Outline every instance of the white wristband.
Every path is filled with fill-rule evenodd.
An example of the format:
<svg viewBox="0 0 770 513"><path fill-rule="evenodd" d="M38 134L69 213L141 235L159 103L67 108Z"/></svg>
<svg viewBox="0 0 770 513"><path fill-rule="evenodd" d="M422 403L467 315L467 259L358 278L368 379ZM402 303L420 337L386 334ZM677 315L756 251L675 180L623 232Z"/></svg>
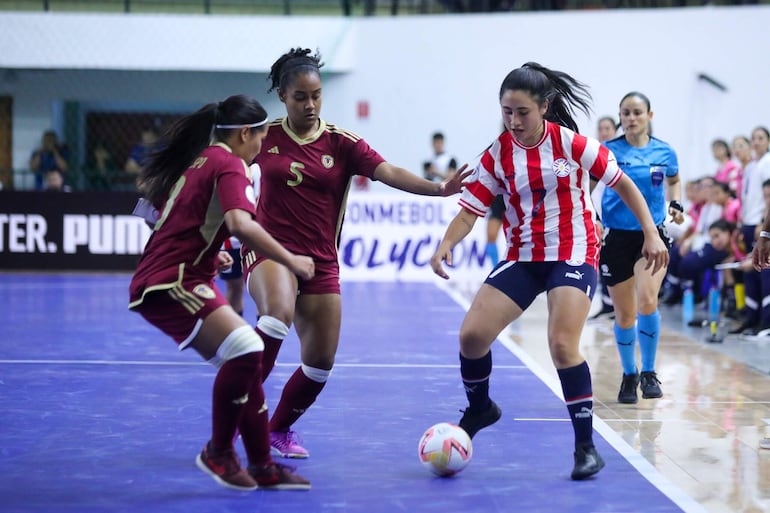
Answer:
<svg viewBox="0 0 770 513"><path fill-rule="evenodd" d="M761 238L770 239L770 232L768 231L760 231L759 237Z"/></svg>

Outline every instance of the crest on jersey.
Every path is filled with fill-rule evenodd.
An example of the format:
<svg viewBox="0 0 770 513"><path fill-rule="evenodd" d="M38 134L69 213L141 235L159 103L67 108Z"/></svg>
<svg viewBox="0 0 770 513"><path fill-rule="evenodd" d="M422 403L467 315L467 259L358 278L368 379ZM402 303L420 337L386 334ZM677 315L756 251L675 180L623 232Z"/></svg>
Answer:
<svg viewBox="0 0 770 513"><path fill-rule="evenodd" d="M215 292L208 286L204 284L199 284L194 287L193 292L196 295L204 299L214 299L216 296Z"/></svg>
<svg viewBox="0 0 770 513"><path fill-rule="evenodd" d="M334 164L334 159L332 156L328 155L323 155L321 158L321 162L323 166L327 169L330 169Z"/></svg>
<svg viewBox="0 0 770 513"><path fill-rule="evenodd" d="M557 177L563 178L569 175L571 170L568 161L564 158L558 158L553 162L552 166L553 170Z"/></svg>

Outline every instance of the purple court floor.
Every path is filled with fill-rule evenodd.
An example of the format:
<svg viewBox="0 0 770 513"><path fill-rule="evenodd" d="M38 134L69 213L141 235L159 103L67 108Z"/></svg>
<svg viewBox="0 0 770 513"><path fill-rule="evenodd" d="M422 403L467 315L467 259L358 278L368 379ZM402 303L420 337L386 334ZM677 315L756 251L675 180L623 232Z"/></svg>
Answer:
<svg viewBox="0 0 770 513"><path fill-rule="evenodd" d="M0 274L0 405L0 512L139 512L143 513L278 512L284 513L471 512L655 513L703 510L671 488L653 470L641 471L615 439L596 433L596 445L608 464L594 480L571 482L572 432L562 400L502 343L495 344L491 394L503 410L503 420L475 436L473 461L460 475L447 479L432 477L417 460L417 443L424 429L439 421L457 421L465 402L457 360L457 334L465 309L452 295L432 284L343 282L343 329L336 367L321 397L296 426L311 454L310 460L293 462L314 487L310 492L234 492L220 487L195 467L194 460L209 434L210 387L215 372L191 351L179 353L173 342L126 309L128 275L60 275ZM282 385L298 364L298 344L293 332L285 343L276 369L265 385L269 406L274 407ZM246 318L254 320L254 306L247 301Z"/></svg>

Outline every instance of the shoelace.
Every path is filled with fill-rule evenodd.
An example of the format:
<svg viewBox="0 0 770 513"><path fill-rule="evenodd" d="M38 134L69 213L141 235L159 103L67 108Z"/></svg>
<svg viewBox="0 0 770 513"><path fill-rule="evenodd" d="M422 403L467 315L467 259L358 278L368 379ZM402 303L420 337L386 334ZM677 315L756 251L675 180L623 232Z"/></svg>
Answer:
<svg viewBox="0 0 770 513"><path fill-rule="evenodd" d="M656 373L654 372L644 374L641 378L642 379L649 379L653 380L656 384L662 384L662 383L658 378Z"/></svg>
<svg viewBox="0 0 770 513"><path fill-rule="evenodd" d="M299 434L297 432L293 431L289 430L291 431L286 432L286 439L287 443L301 445L303 441Z"/></svg>

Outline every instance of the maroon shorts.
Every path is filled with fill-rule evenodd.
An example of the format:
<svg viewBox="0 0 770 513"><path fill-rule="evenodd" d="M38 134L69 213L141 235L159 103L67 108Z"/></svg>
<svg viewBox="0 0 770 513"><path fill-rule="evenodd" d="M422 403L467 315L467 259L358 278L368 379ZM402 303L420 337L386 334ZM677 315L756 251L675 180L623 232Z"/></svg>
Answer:
<svg viewBox="0 0 770 513"><path fill-rule="evenodd" d="M338 262L319 262L315 261L315 274L313 278L309 280L298 279L299 287L299 294L340 294L339 270L339 266ZM243 273L247 281L251 272L262 262L267 258L253 251L250 251L243 256L242 263Z"/></svg>
<svg viewBox="0 0 770 513"><path fill-rule="evenodd" d="M227 300L213 283L184 283L171 288L152 291L145 294L141 302L130 308L142 315L147 321L175 340L179 345L180 350L184 349L195 337L203 320L216 309L229 304Z"/></svg>

